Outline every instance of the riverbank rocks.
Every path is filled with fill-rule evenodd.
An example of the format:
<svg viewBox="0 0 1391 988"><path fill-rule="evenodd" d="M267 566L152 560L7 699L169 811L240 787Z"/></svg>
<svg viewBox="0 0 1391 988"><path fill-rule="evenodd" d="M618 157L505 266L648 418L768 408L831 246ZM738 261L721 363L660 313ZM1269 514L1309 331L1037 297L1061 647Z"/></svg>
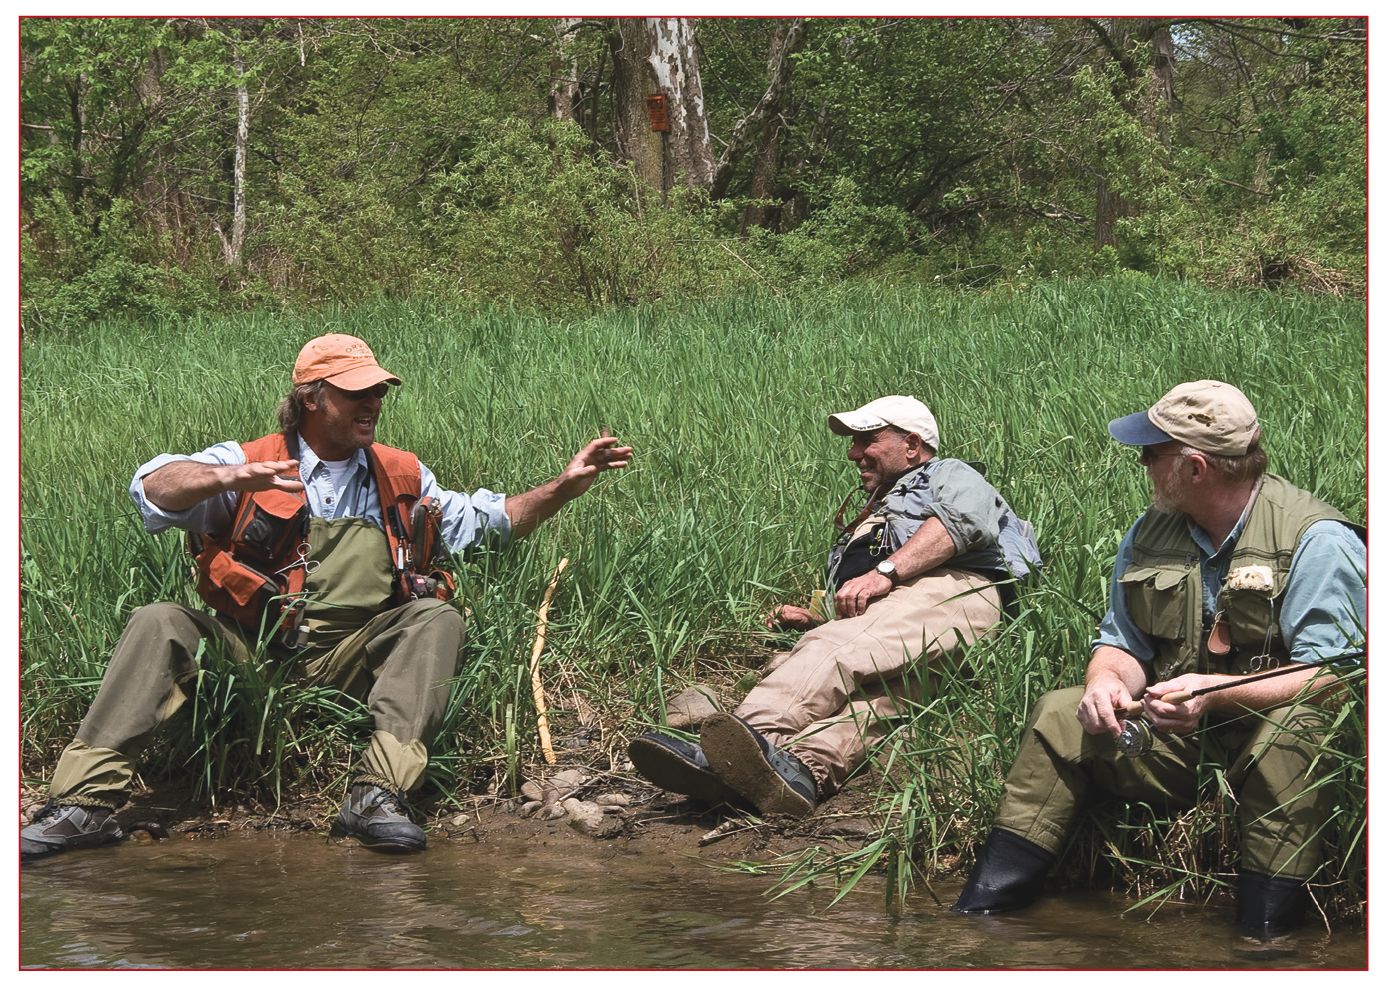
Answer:
<svg viewBox="0 0 1391 988"><path fill-rule="evenodd" d="M562 805L570 826L582 833L595 838L606 838L615 836L623 830L624 824L620 807L605 807L592 802L571 798L563 801Z"/></svg>
<svg viewBox="0 0 1391 988"><path fill-rule="evenodd" d="M695 730L708 717L723 710L718 701L713 688L701 685L693 685L679 693L668 702L666 709L666 720L669 727L680 730Z"/></svg>
<svg viewBox="0 0 1391 988"><path fill-rule="evenodd" d="M566 769L547 778L529 780L521 786L520 816L545 821L565 819L578 832L597 838L615 837L625 826L624 810L631 804L627 794L614 792L602 793L587 799L580 797L583 790L591 786L596 778L593 774L575 769Z"/></svg>

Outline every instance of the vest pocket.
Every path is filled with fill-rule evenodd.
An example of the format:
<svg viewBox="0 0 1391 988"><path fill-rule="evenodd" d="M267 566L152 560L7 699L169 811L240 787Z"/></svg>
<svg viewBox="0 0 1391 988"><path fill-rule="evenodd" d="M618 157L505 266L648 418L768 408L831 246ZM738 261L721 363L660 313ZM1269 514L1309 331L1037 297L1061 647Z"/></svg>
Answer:
<svg viewBox="0 0 1391 988"><path fill-rule="evenodd" d="M258 608L280 591L269 577L234 559L230 553L220 551L211 561L208 572L213 592L224 596L236 606L224 607L214 602L215 609L235 615L256 600ZM258 601L258 595L265 595Z"/></svg>
<svg viewBox="0 0 1391 988"><path fill-rule="evenodd" d="M1140 630L1154 637L1171 641L1180 641L1186 637L1189 609L1186 570L1157 567L1132 566L1123 572L1119 579L1130 618Z"/></svg>

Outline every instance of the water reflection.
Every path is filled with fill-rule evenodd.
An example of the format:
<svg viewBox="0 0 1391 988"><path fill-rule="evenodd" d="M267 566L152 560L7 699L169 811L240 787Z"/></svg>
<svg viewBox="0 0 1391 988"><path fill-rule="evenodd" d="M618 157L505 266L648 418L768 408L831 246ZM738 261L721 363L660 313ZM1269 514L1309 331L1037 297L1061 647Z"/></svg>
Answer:
<svg viewBox="0 0 1391 988"><path fill-rule="evenodd" d="M871 885L827 911L832 891L815 889L774 901L761 896L766 881L716 870L695 859L614 842L583 844L570 841L455 843L437 840L425 856L390 857L304 835L238 835L215 841L136 844L67 855L24 868L21 893L21 962L25 967L375 968L650 968L1147 968L1366 968L1365 940L1360 934L1312 931L1269 947L1239 938L1222 908L1170 904L1151 917L1122 913L1128 903L1117 897L1053 897L1044 907L1001 917L960 917L921 894L898 916L883 913L880 886ZM940 888L937 895L947 904L956 889Z"/></svg>

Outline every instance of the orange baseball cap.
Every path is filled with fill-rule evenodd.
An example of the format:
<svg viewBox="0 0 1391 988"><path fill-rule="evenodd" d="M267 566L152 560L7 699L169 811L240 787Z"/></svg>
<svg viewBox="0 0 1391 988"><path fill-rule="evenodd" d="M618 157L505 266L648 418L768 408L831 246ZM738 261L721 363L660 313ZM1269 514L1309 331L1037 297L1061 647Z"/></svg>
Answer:
<svg viewBox="0 0 1391 988"><path fill-rule="evenodd" d="M353 336L344 334L327 334L307 342L299 353L292 374L292 384L297 385L323 380L341 389L355 391L370 388L384 381L400 386L401 381L378 364L372 351L365 341Z"/></svg>

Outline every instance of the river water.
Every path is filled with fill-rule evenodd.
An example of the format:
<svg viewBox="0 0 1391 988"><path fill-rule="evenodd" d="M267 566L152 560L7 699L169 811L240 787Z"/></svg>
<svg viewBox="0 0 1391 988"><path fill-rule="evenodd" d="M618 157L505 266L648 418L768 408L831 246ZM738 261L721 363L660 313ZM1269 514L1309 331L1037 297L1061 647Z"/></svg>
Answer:
<svg viewBox="0 0 1391 988"><path fill-rule="evenodd" d="M135 843L66 855L25 866L21 878L21 965L26 968L857 968L1289 968L1366 969L1366 941L1361 931L1327 933L1319 928L1268 946L1235 935L1228 906L1167 905L1151 918L1121 913L1129 902L1117 896L1051 896L1041 906L1003 917L959 917L947 910L960 882L936 888L943 905L921 891L896 915L885 914L879 883L830 907L831 890L812 890L774 900L763 895L768 879L712 868L702 860L617 841L556 847L488 839L486 843L435 841L424 855L393 857L307 835L246 834L211 840Z"/></svg>

